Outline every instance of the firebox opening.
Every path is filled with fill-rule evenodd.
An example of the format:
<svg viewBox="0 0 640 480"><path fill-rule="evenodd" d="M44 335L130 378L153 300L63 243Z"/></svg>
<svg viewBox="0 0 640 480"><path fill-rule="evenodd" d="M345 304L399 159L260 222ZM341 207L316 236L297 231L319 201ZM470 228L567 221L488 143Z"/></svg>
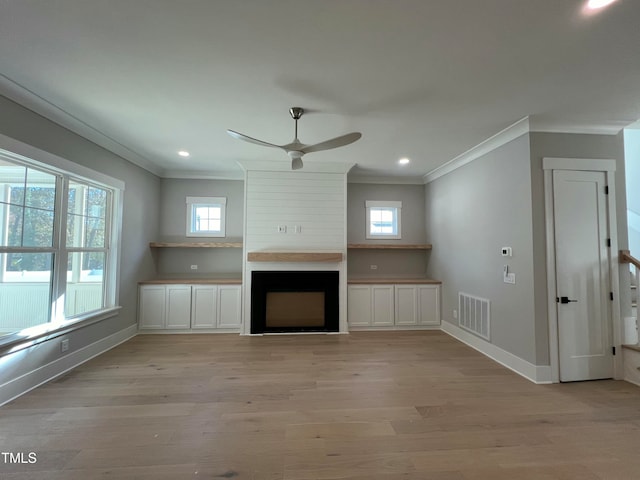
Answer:
<svg viewBox="0 0 640 480"><path fill-rule="evenodd" d="M268 292L266 298L266 328L291 327L320 327L324 326L324 292Z"/></svg>

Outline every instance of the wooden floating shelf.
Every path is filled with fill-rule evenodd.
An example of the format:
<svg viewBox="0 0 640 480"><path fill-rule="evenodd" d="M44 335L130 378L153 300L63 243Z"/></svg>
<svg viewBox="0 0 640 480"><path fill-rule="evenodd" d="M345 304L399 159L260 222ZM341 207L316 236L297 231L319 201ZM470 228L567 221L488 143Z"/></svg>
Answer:
<svg viewBox="0 0 640 480"><path fill-rule="evenodd" d="M242 242L152 242L148 245L152 248L242 248Z"/></svg>
<svg viewBox="0 0 640 480"><path fill-rule="evenodd" d="M343 254L340 252L249 252L247 255L247 260L253 262L341 262L343 259Z"/></svg>
<svg viewBox="0 0 640 480"><path fill-rule="evenodd" d="M380 249L413 250L428 250L432 249L432 244L348 244L348 249Z"/></svg>

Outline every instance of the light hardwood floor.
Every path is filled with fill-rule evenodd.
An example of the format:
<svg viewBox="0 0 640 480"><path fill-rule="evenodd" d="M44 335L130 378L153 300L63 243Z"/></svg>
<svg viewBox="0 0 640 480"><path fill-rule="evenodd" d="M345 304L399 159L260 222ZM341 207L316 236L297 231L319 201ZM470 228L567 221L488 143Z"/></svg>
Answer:
<svg viewBox="0 0 640 480"><path fill-rule="evenodd" d="M313 335L246 337L234 335L142 335L85 364L70 373L0 408L0 443L2 452L36 452L37 464L0 464L2 480L173 479L284 479L419 480L640 479L640 388L620 380L536 386L441 332L425 332L358 332L347 335Z"/></svg>

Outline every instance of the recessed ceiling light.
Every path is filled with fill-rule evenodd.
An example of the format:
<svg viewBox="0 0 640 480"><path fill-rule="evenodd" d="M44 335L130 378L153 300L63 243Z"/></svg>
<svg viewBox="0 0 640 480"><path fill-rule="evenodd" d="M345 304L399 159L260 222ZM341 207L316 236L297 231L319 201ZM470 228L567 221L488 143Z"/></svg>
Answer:
<svg viewBox="0 0 640 480"><path fill-rule="evenodd" d="M617 0L589 0L587 3L587 9L591 10L595 10L603 8L615 2Z"/></svg>
<svg viewBox="0 0 640 480"><path fill-rule="evenodd" d="M186 157L185 158L190 156L190 153L188 151L182 150L177 152L179 156L184 157Z"/></svg>
<svg viewBox="0 0 640 480"><path fill-rule="evenodd" d="M406 165L410 163L410 159L405 157L398 160L398 163L401 165Z"/></svg>

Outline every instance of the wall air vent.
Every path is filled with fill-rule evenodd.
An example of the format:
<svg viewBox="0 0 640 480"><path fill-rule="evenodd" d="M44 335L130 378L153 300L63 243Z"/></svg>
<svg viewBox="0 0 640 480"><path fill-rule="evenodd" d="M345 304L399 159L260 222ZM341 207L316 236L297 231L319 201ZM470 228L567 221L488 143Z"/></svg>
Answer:
<svg viewBox="0 0 640 480"><path fill-rule="evenodd" d="M458 308L459 314L459 326L464 329L487 340L490 340L490 302L489 300L461 292L459 292Z"/></svg>

